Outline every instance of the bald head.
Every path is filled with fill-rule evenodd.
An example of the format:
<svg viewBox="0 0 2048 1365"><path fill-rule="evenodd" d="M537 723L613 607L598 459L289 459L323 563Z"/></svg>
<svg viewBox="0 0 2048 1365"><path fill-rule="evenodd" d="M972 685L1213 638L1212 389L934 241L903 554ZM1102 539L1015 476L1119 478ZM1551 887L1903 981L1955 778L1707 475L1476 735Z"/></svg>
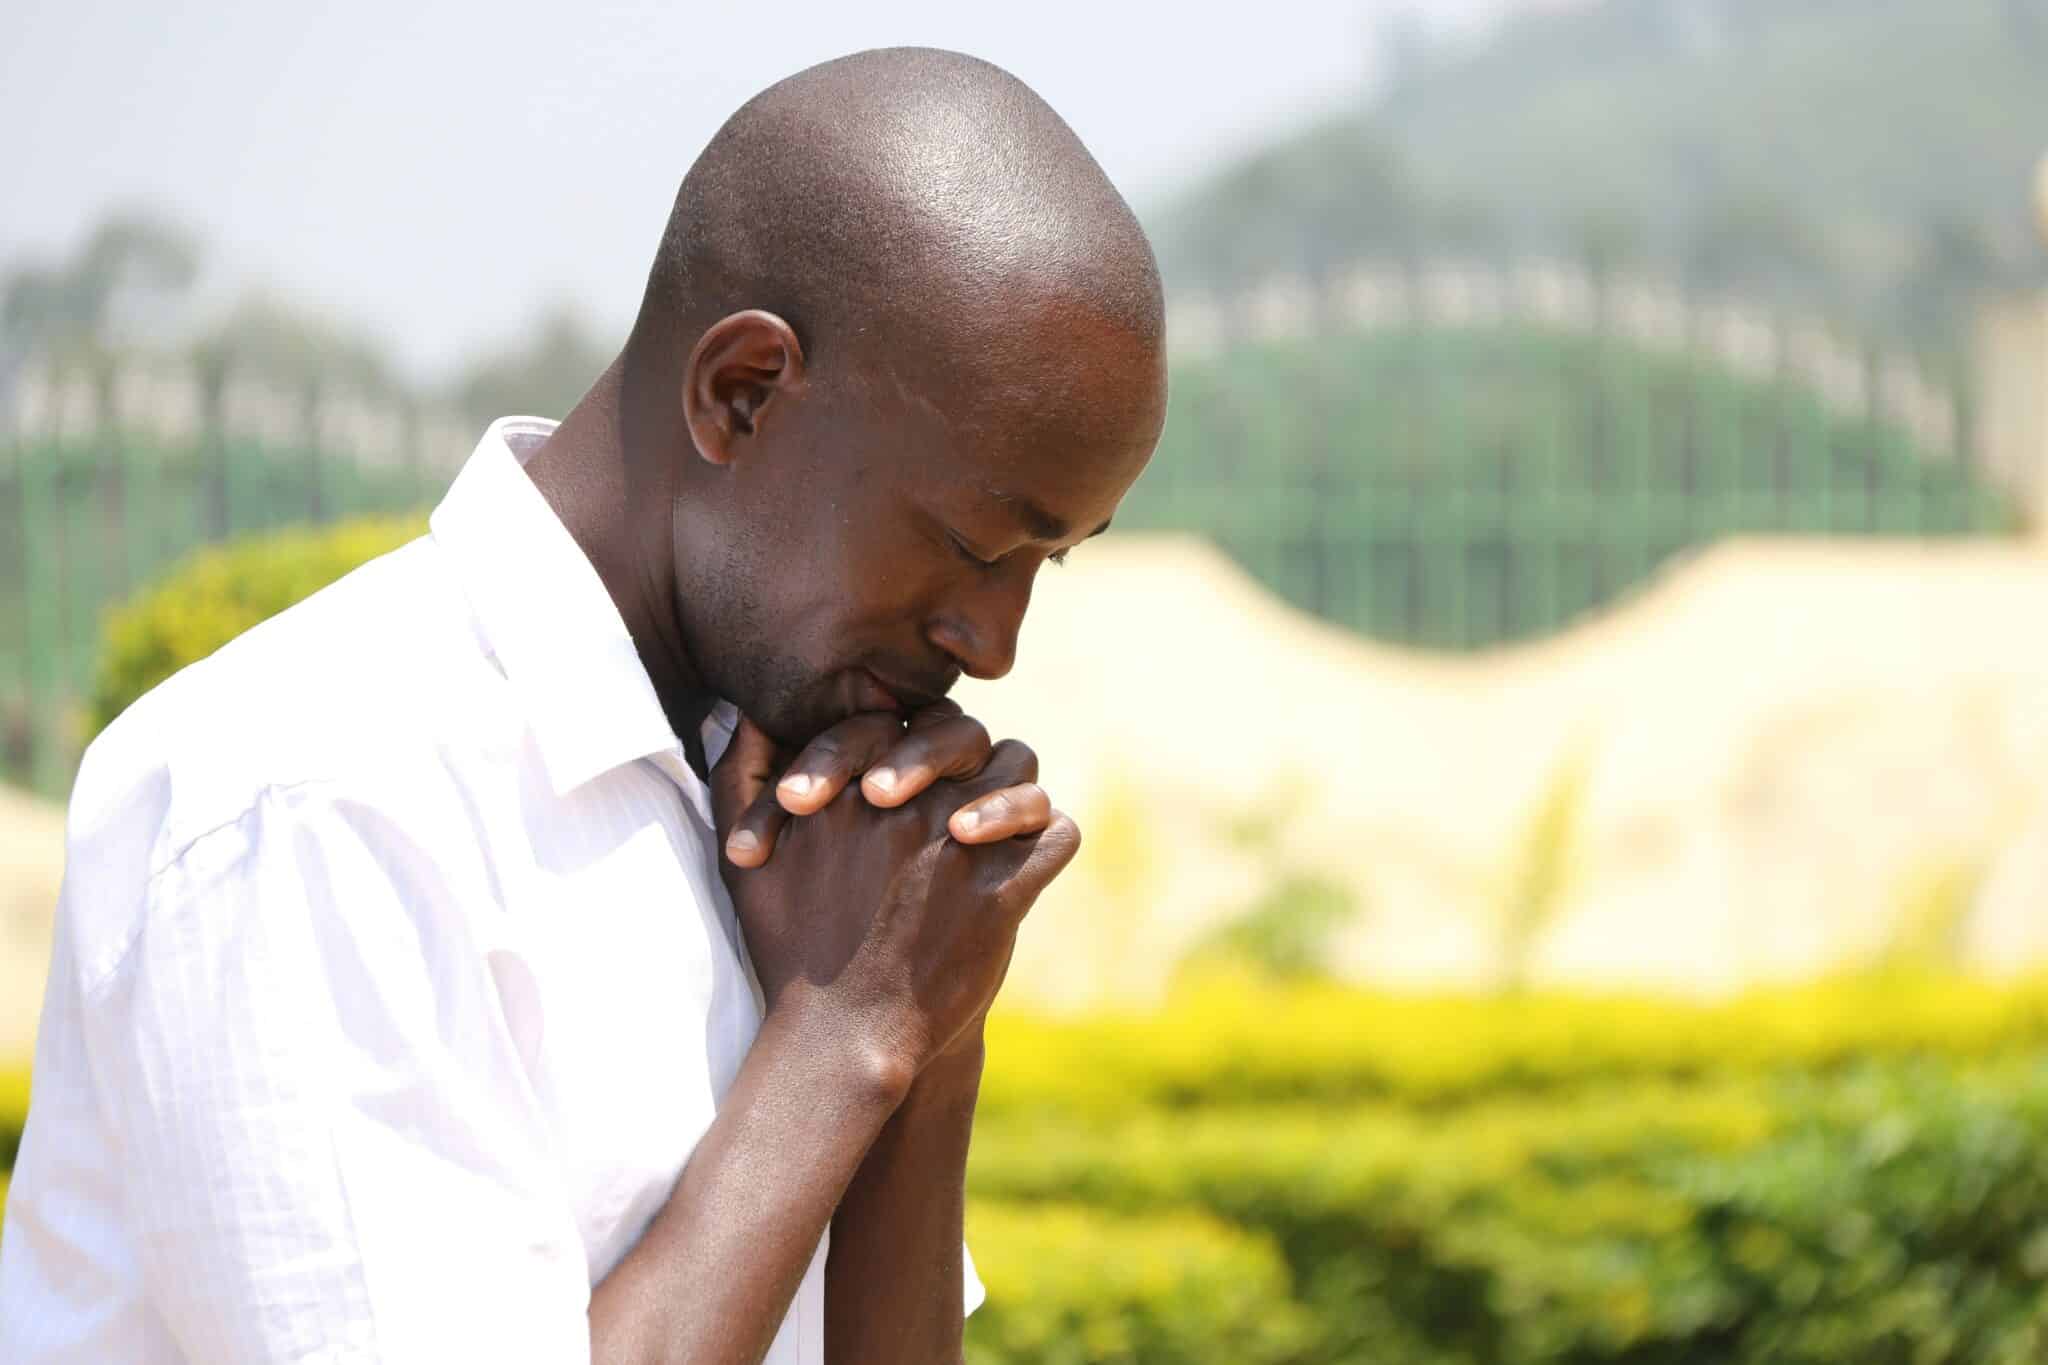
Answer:
<svg viewBox="0 0 2048 1365"><path fill-rule="evenodd" d="M683 180L627 349L527 469L561 501L589 505L584 544L608 583L663 694L726 697L776 739L795 745L882 696L910 709L943 694L961 674L994 679L1011 666L1035 575L1103 530L1158 443L1166 402L1161 287L1151 250L1129 208L1067 125L1021 82L985 62L943 51L867 51L802 71L747 102L716 135Z"/></svg>
<svg viewBox="0 0 2048 1365"><path fill-rule="evenodd" d="M1161 286L1151 250L1129 207L1067 124L1027 86L997 67L965 55L930 49L883 49L848 56L798 72L751 99L717 133L683 181L650 280L635 338L669 336L686 342L708 323L737 309L760 308L786 318L803 342L813 368L832 367L877 345L895 354L981 339L1035 312L1079 313L1156 348L1163 330Z"/></svg>

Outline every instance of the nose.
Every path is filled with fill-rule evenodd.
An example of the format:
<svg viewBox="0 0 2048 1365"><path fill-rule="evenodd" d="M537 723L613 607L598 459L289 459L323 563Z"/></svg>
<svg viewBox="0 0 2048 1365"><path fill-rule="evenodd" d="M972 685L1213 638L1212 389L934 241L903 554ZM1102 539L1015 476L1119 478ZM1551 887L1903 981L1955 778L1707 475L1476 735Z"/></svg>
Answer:
<svg viewBox="0 0 2048 1365"><path fill-rule="evenodd" d="M1019 565L1017 572L992 576L957 596L932 618L926 630L930 642L953 658L966 675L981 680L995 680L1007 674L1014 665L1022 622L1028 606L1035 571Z"/></svg>

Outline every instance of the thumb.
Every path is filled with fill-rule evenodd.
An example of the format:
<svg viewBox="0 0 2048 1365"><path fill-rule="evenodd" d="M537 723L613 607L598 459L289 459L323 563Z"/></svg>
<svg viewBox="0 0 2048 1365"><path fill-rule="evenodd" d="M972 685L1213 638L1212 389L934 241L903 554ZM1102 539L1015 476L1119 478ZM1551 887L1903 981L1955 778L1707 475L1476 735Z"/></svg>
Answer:
<svg viewBox="0 0 2048 1365"><path fill-rule="evenodd" d="M711 770L709 783L715 824L720 833L727 831L777 777L782 767L776 742L745 716L741 714L725 751Z"/></svg>

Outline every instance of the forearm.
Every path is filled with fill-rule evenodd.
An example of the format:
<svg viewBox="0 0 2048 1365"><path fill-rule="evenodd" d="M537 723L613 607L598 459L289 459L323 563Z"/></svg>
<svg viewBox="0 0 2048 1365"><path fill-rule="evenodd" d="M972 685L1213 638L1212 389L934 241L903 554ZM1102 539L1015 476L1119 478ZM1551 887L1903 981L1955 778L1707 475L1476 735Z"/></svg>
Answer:
<svg viewBox="0 0 2048 1365"><path fill-rule="evenodd" d="M868 1149L905 1094L905 1082L826 1020L792 1011L771 1013L713 1123L695 1149L672 1193L637 1246L592 1292L590 1316L593 1362L605 1365L752 1365L764 1358L828 1223Z"/></svg>
<svg viewBox="0 0 2048 1365"><path fill-rule="evenodd" d="M963 1319L962 1229L965 1167L983 1059L978 1027L971 1038L928 1066L876 1140L847 1189L833 1222L826 1291L827 1357L835 1365L879 1365L883 1362L952 1362L961 1359Z"/></svg>

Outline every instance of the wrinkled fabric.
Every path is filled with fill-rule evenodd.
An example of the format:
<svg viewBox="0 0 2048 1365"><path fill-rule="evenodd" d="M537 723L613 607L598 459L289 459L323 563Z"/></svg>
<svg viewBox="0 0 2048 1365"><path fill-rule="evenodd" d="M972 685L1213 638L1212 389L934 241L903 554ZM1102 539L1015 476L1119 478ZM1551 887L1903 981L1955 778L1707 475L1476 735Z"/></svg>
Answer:
<svg viewBox="0 0 2048 1365"><path fill-rule="evenodd" d="M520 467L552 424L505 418L490 428L420 537L265 623L143 697L88 749L69 806L67 862L26 1128L0 1238L0 1360L13 1365L234 1365L238 1362L587 1362L589 1291L638 1241L716 1112L758 1030L762 1003L717 866L707 790L688 765L616 609L590 564ZM824 1244L819 1246L768 1358L775 1365L823 1365ZM722 703L700 736L715 761L736 718ZM969 1311L983 1295L969 1263Z"/></svg>

